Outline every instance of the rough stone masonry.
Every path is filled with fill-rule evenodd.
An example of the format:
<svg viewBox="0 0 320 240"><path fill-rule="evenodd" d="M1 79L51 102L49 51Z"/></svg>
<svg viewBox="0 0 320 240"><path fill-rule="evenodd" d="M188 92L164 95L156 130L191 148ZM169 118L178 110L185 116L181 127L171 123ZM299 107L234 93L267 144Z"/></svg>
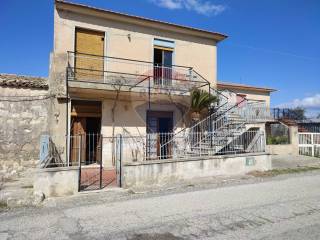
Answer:
<svg viewBox="0 0 320 240"><path fill-rule="evenodd" d="M9 177L28 168L34 167L39 157L39 145L40 135L48 131L48 111L50 103L50 97L48 91L47 79L38 77L20 76L12 74L0 74L0 161L0 177Z"/></svg>

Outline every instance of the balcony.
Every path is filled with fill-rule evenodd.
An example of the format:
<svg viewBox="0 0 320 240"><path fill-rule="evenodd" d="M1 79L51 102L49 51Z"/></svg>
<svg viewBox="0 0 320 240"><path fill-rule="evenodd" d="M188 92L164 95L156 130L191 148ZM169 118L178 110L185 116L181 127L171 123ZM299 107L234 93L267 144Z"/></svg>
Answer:
<svg viewBox="0 0 320 240"><path fill-rule="evenodd" d="M68 52L67 81L68 87L83 88L88 88L139 92L160 93L182 95L188 95L193 88L210 87L210 83L199 74L191 67L179 66L173 65L168 67L157 65L151 62L128 59L94 55L72 52Z"/></svg>

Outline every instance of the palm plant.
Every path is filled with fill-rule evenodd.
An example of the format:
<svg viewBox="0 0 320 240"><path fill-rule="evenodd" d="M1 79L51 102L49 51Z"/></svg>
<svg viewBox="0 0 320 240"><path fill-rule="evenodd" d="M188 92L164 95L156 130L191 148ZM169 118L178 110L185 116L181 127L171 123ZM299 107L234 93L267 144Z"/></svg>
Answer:
<svg viewBox="0 0 320 240"><path fill-rule="evenodd" d="M208 110L210 106L216 102L217 102L217 97L208 93L207 91L199 89L193 89L191 93L191 104L190 108L191 112L191 116L192 120L197 121L201 120L200 119L201 114Z"/></svg>

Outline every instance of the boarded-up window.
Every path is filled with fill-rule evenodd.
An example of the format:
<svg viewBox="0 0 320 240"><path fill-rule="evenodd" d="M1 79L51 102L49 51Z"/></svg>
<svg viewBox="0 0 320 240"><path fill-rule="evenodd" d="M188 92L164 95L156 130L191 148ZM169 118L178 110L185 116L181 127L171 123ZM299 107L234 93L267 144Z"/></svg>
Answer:
<svg viewBox="0 0 320 240"><path fill-rule="evenodd" d="M80 80L84 80L91 81L89 80L98 81L103 81L104 59L103 54L104 56L104 32L95 31L91 30L76 28L75 45L75 49L76 53L75 58L75 67L76 79Z"/></svg>

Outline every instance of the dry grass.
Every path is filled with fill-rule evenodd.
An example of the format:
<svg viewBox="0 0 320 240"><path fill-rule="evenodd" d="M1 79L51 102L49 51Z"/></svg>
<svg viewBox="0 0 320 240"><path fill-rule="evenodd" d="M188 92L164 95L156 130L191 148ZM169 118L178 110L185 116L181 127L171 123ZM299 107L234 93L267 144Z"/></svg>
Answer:
<svg viewBox="0 0 320 240"><path fill-rule="evenodd" d="M0 201L0 209L3 209L8 208L7 203L2 201Z"/></svg>
<svg viewBox="0 0 320 240"><path fill-rule="evenodd" d="M266 171L252 171L247 174L255 177L271 177L279 175L287 174L300 173L309 171L320 170L320 167L300 167L296 168L279 169L275 169Z"/></svg>

